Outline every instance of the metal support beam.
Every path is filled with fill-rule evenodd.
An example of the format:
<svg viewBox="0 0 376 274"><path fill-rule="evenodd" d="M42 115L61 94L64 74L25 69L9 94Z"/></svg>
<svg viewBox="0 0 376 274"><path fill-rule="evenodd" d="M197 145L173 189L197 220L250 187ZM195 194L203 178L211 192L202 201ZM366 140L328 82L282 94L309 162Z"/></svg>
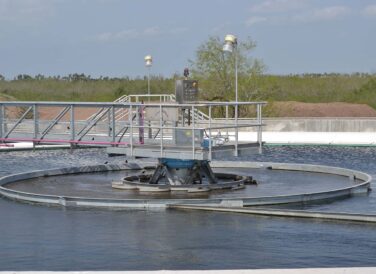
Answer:
<svg viewBox="0 0 376 274"><path fill-rule="evenodd" d="M111 124L112 138L112 142L115 142L116 141L115 137L116 139L116 130L115 126L116 128L115 112L115 108L113 105L111 108L111 122L112 126Z"/></svg>
<svg viewBox="0 0 376 274"><path fill-rule="evenodd" d="M111 118L112 111L110 107L109 110L107 113L107 122L108 136L110 137L112 136L111 131L111 126L112 116Z"/></svg>
<svg viewBox="0 0 376 274"><path fill-rule="evenodd" d="M257 104L257 121L258 125L257 130L257 141L259 145L259 153L262 153L262 105Z"/></svg>
<svg viewBox="0 0 376 274"><path fill-rule="evenodd" d="M225 107L226 123L226 127L228 124L229 112L229 108L227 104ZM226 132L226 138L229 139L229 131L227 127Z"/></svg>
<svg viewBox="0 0 376 274"><path fill-rule="evenodd" d="M5 135L4 133L4 138L7 138L13 131L25 118L33 108L33 106L30 106L23 114L21 117Z"/></svg>
<svg viewBox="0 0 376 274"><path fill-rule="evenodd" d="M161 131L160 142L160 157L163 158L163 106L161 105L159 106L160 112L160 127Z"/></svg>
<svg viewBox="0 0 376 274"><path fill-rule="evenodd" d="M105 110L105 108L103 108L90 120L89 120L87 124L78 132L77 136L79 136L78 140L81 141L84 136L95 126L97 122L101 120L109 111L110 110L109 108Z"/></svg>
<svg viewBox="0 0 376 274"><path fill-rule="evenodd" d="M74 141L75 139L75 112L74 105L71 105L70 108L70 137L71 141Z"/></svg>
<svg viewBox="0 0 376 274"><path fill-rule="evenodd" d="M34 127L34 139L37 139L39 134L39 116L38 107L35 103L33 106L33 111Z"/></svg>
<svg viewBox="0 0 376 274"><path fill-rule="evenodd" d="M118 142L122 142L121 141L128 130L129 130L130 126L128 123L128 126L126 126L121 129L120 129L118 133L116 133L116 136L120 135L119 140L118 138ZM136 119L137 115L133 115L133 118L132 115L133 114L129 114L128 117L129 120L129 117L132 117L132 121ZM130 112L131 111L127 110L128 113L130 113Z"/></svg>
<svg viewBox="0 0 376 274"><path fill-rule="evenodd" d="M133 117L132 109L132 105L129 106L129 111L130 115L128 115L129 124L130 128L130 138L129 136L130 141L131 155L129 156L133 156L133 122L132 115Z"/></svg>
<svg viewBox="0 0 376 274"><path fill-rule="evenodd" d="M51 130L64 116L70 109L70 107L68 106L66 106L52 121L42 133L40 139L43 139Z"/></svg>
<svg viewBox="0 0 376 274"><path fill-rule="evenodd" d="M235 109L235 149L234 156L237 157L238 155L238 102L236 102Z"/></svg>
<svg viewBox="0 0 376 274"><path fill-rule="evenodd" d="M195 157L195 119L193 116L192 123L192 159L196 158ZM192 106L192 110L191 108L192 114L193 114L195 110L194 106Z"/></svg>
<svg viewBox="0 0 376 274"><path fill-rule="evenodd" d="M211 162L212 158L212 137L211 128L212 112L212 106L209 106L209 159Z"/></svg>
<svg viewBox="0 0 376 274"><path fill-rule="evenodd" d="M3 136L4 130L4 122L5 118L4 115L5 117L4 108L5 108L4 105L0 104L0 138L4 137Z"/></svg>
<svg viewBox="0 0 376 274"><path fill-rule="evenodd" d="M137 103L90 103L60 102L0 102L0 141L25 141L39 143L64 143L76 145L121 146L118 151L122 150L130 156L152 157L201 160L211 161L225 154L237 155L246 150L246 153L256 153L262 149L262 106L265 102L208 102L185 104L174 104L154 103L149 106L155 110L159 110L159 116L151 117L154 139L148 140L147 146L138 141L140 136L140 129L146 126L136 117L141 114L136 111L144 105ZM257 144L254 140L248 144L238 143L238 131L247 127L256 127L257 135ZM257 107L257 115L254 114L252 120L239 121L239 107L250 105ZM56 112L55 120L41 120L40 110L46 107L54 107ZM95 114L89 120L77 120L77 114L80 109L96 108ZM7 119L6 115L10 107L24 110L17 119ZM231 139L223 140L220 131L226 131L226 136L231 135ZM177 141L177 132L184 132L184 136ZM127 113L125 117L118 119L118 112ZM235 110L234 121L231 117L231 109ZM221 108L222 112L215 113L216 108ZM214 113L222 116L213 118ZM204 134L197 135L198 130ZM186 111L184 116L182 110ZM201 114L203 110L205 115Z"/></svg>

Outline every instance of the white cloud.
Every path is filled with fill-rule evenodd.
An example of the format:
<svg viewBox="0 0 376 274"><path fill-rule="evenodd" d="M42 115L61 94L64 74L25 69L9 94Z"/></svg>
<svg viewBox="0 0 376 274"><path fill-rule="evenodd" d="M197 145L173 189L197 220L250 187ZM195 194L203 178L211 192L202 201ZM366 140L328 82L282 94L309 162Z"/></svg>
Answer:
<svg viewBox="0 0 376 274"><path fill-rule="evenodd" d="M0 0L0 21L4 21L21 23L26 22L39 21L54 14L54 5L56 2L56 0Z"/></svg>
<svg viewBox="0 0 376 274"><path fill-rule="evenodd" d="M169 32L173 35L181 34L186 32L190 29L183 27L179 28L175 28L170 30Z"/></svg>
<svg viewBox="0 0 376 274"><path fill-rule="evenodd" d="M333 7L328 7L321 9L316 10L313 14L313 16L315 19L322 20L329 20L336 19L336 18L344 16L350 13L350 9L348 7L342 6L331 6Z"/></svg>
<svg viewBox="0 0 376 274"><path fill-rule="evenodd" d="M137 39L142 38L153 37L165 34L177 35L187 31L189 29L185 28L176 28L165 31L160 29L158 26L153 26L140 30L132 29L124 30L116 32L109 32L101 33L95 36L95 40L101 42L105 42L122 40Z"/></svg>
<svg viewBox="0 0 376 274"><path fill-rule="evenodd" d="M316 9L311 12L303 14L296 15L292 17L293 22L294 21L306 22L323 21L328 21L337 19L345 16L349 14L350 14L351 10L347 7L343 6L330 6L332 7L327 7L319 9Z"/></svg>
<svg viewBox="0 0 376 274"><path fill-rule="evenodd" d="M259 23L266 22L268 19L266 17L260 16L253 16L249 18L248 18L245 23L246 26L249 27Z"/></svg>
<svg viewBox="0 0 376 274"><path fill-rule="evenodd" d="M376 16L376 4L374 5L370 5L365 7L363 12L364 12L365 15L370 16Z"/></svg>
<svg viewBox="0 0 376 274"><path fill-rule="evenodd" d="M147 28L142 32L143 36L156 36L160 34L161 32L160 28L156 26L151 27Z"/></svg>
<svg viewBox="0 0 376 274"><path fill-rule="evenodd" d="M97 35L96 40L101 41L99 42L104 42L116 40L131 39L138 37L141 34L134 29L130 29L128 30L124 30L117 32L108 32L102 33Z"/></svg>
<svg viewBox="0 0 376 274"><path fill-rule="evenodd" d="M265 0L258 4L253 5L250 9L252 13L275 13L284 12L301 9L307 6L307 1L305 0Z"/></svg>

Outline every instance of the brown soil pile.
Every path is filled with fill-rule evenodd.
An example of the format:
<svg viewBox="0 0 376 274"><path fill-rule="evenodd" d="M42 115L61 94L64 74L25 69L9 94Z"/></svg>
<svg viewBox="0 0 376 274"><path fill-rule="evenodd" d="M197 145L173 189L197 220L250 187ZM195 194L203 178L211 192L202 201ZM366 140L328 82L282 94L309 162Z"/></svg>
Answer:
<svg viewBox="0 0 376 274"><path fill-rule="evenodd" d="M270 104L271 115L277 117L376 117L376 110L369 106L365 104L355 104L339 102L329 103L306 103L290 101L284 102L274 102Z"/></svg>
<svg viewBox="0 0 376 274"><path fill-rule="evenodd" d="M56 118L57 116L64 108L56 107L39 107L38 111L40 119L45 120L52 120ZM75 119L80 120L85 120L98 111L99 111L99 108L80 108L76 110L75 111ZM6 112L7 117L13 119L20 118L24 112L29 108L27 107L22 108L18 107L7 107ZM70 112L68 109L68 112L63 116L62 121L69 121L70 119ZM32 110L29 114L29 116L32 115Z"/></svg>

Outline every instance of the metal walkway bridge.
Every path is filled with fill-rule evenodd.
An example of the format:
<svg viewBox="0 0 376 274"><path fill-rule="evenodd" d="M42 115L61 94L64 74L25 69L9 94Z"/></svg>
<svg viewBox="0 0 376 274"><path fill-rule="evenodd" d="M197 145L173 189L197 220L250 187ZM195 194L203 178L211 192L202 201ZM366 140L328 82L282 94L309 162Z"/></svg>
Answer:
<svg viewBox="0 0 376 274"><path fill-rule="evenodd" d="M73 147L87 145L108 147L108 152L116 154L126 154L130 156L151 157L165 157L185 159L210 160L228 155L238 156L239 154L261 150L262 142L262 107L266 102L205 102L185 104L179 104L175 102L175 96L170 94L138 95L123 96L113 102L104 103L48 102L0 102L0 142L32 142L36 144L69 144ZM238 137L239 132L251 127L257 127L257 142L239 142ZM50 118L41 118L41 113L48 113ZM247 118L243 113L251 113ZM229 112L233 114L234 118L230 117Z"/></svg>

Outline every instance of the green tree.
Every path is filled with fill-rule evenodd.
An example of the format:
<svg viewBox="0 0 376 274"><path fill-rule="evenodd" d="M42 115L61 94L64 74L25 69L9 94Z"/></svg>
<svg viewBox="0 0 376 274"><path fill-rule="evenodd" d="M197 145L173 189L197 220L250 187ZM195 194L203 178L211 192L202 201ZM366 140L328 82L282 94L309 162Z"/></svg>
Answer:
<svg viewBox="0 0 376 274"><path fill-rule="evenodd" d="M208 40L201 44L198 48L196 52L195 60L190 60L191 71L194 78L200 80L201 97L205 100L233 101L235 97L235 53L229 54L223 52L223 41L217 36L211 36ZM250 52L255 48L256 44L249 36L246 40L238 43L236 52L238 60L238 92L239 100L254 100L258 98L257 94L256 79L264 70L264 64L259 60L250 56Z"/></svg>

